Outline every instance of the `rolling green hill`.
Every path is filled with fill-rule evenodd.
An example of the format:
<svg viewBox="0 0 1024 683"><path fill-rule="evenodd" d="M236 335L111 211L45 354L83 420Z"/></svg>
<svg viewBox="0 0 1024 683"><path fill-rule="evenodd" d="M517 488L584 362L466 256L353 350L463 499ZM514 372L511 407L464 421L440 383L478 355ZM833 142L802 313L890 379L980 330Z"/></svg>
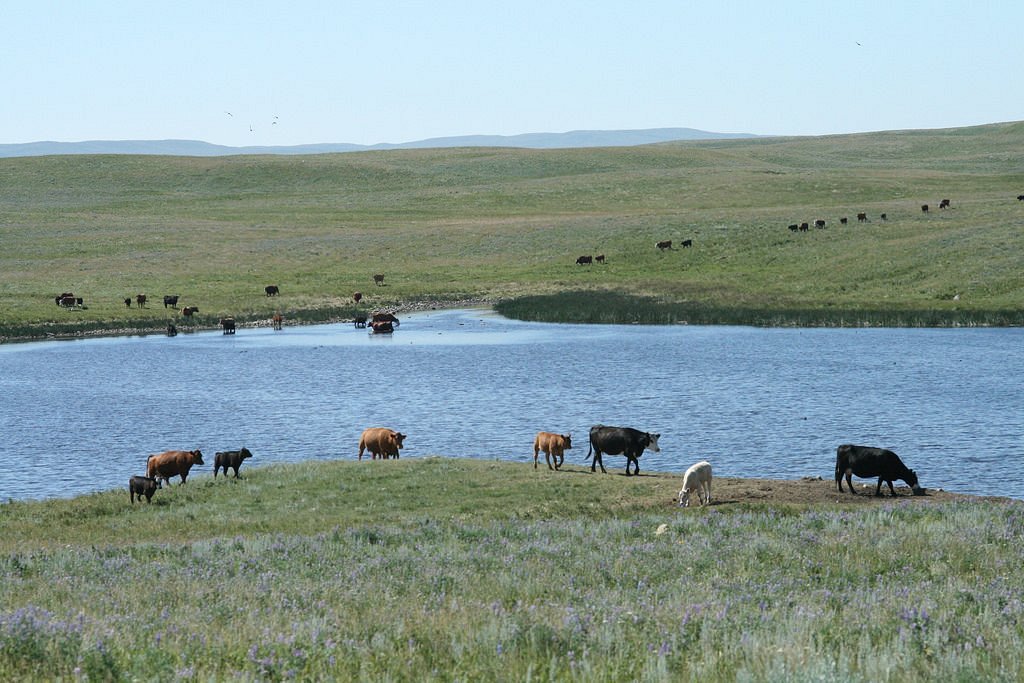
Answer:
<svg viewBox="0 0 1024 683"><path fill-rule="evenodd" d="M281 157L58 156L0 159L0 336L10 338L96 329L159 328L178 316L160 305L162 294L180 294L180 304L200 307L199 324L212 324L224 314L243 320L267 318L277 309L289 317L316 320L352 315L354 290L365 293L363 308L470 298L509 302L508 313L537 319L624 320L676 321L772 324L1023 324L1024 313L1024 201L1024 122L959 129L818 137L697 141L624 148L537 150L497 148L430 149ZM62 310L53 297L67 290L85 299L85 310ZM827 228L794 234L788 224L825 219ZM149 307L126 309L123 298L147 292ZM693 248L658 251L655 242L693 240ZM605 254L607 263L577 267L576 256ZM262 294L264 284L279 284L282 296L270 300ZM374 287L372 274L386 274L385 287ZM951 199L951 209L937 210L942 198ZM871 221L858 224L856 213L866 212Z"/></svg>

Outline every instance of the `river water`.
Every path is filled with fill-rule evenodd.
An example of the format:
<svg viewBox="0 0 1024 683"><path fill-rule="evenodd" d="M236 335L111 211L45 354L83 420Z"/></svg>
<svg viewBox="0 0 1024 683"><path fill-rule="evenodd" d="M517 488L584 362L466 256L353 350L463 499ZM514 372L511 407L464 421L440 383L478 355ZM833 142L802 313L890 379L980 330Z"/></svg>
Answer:
<svg viewBox="0 0 1024 683"><path fill-rule="evenodd" d="M0 500L60 497L124 487L129 476L144 473L147 454L170 449L201 449L207 462L191 475L210 476L214 451L248 447L255 455L242 469L273 463L356 458L359 433L368 426L388 426L408 434L403 457L444 456L484 458L531 463L533 435L540 430L572 433L574 446L566 462L585 463L589 426L600 423L661 433L661 453L644 453L640 470L681 472L696 460L710 459L717 475L785 479L816 475L832 481L836 446L848 442L896 450L925 487L1024 498L1024 329L768 329L744 327L571 325L515 322L483 310L456 310L406 315L394 335L373 335L347 324L240 330L233 336L215 332L0 345ZM624 458L605 457L609 476L623 472Z"/></svg>

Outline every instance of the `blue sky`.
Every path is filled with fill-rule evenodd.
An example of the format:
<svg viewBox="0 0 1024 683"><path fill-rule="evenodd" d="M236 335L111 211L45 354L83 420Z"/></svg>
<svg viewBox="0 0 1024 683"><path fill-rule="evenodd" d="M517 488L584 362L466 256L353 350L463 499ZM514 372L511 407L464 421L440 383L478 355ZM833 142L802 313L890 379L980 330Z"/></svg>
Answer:
<svg viewBox="0 0 1024 683"><path fill-rule="evenodd" d="M1024 119L1024 1L906 2L895 0L733 2L721 1L433 1L413 2L151 0L138 2L5 0L0 15L0 84L0 143L129 139L193 139L228 145L288 145L325 142L397 143L439 136L669 127L781 135L811 135L897 129L953 127Z"/></svg>

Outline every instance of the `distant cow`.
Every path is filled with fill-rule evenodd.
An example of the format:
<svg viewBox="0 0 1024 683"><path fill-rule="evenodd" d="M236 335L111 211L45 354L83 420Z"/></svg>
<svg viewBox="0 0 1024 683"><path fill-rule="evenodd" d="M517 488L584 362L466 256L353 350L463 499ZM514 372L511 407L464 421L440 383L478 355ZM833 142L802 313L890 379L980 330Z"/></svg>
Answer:
<svg viewBox="0 0 1024 683"><path fill-rule="evenodd" d="M175 295L171 296L166 294L163 298L163 304L165 308L170 307L177 308L178 301L179 299L179 295Z"/></svg>
<svg viewBox="0 0 1024 683"><path fill-rule="evenodd" d="M816 220L815 221L815 226L817 229L821 229L825 228L826 224L826 221L822 219L818 219Z"/></svg>
<svg viewBox="0 0 1024 683"><path fill-rule="evenodd" d="M672 240L661 241L657 242L656 247L660 250L672 249Z"/></svg>
<svg viewBox="0 0 1024 683"><path fill-rule="evenodd" d="M191 318L194 313L200 312L199 311L198 307L192 306L186 306L181 309L181 315L187 318Z"/></svg>
<svg viewBox="0 0 1024 683"><path fill-rule="evenodd" d="M918 485L918 478L915 472L906 467L895 453L889 450L872 447L845 444L838 446L835 471L835 479L839 492L843 491L842 480L844 476L852 494L856 494L851 479L851 474L861 478L879 477L875 495L880 497L882 481L887 482L892 496L896 496L892 481L899 479L908 484L916 496L924 492Z"/></svg>
<svg viewBox="0 0 1024 683"><path fill-rule="evenodd" d="M168 337L173 337L177 335L178 331L176 326L172 323L168 323L166 333Z"/></svg>
<svg viewBox="0 0 1024 683"><path fill-rule="evenodd" d="M943 209L950 208L951 204L949 199L942 199L939 205L939 209Z"/></svg>
<svg viewBox="0 0 1024 683"><path fill-rule="evenodd" d="M264 287L265 293L267 297L276 296L279 294L279 287L276 285L268 285Z"/></svg>
<svg viewBox="0 0 1024 683"><path fill-rule="evenodd" d="M559 434L542 431L537 433L534 444L534 467L536 470L538 466L539 454L542 450L545 454L547 463L549 469L559 470L564 461L564 451L572 448L571 443L571 434ZM552 467L552 457L554 460L554 467Z"/></svg>
<svg viewBox="0 0 1024 683"><path fill-rule="evenodd" d="M130 297L126 297L123 301L123 302L126 306L126 307L130 308L132 303L132 298Z"/></svg>
<svg viewBox="0 0 1024 683"><path fill-rule="evenodd" d="M216 452L215 455L214 479L222 468L226 478L229 467L234 469L235 478L239 478L239 468L245 459L252 457L252 453L245 447L235 451Z"/></svg>
<svg viewBox="0 0 1024 683"><path fill-rule="evenodd" d="M1024 194L1022 194L1017 196L1017 200L1020 201L1024 201Z"/></svg>
<svg viewBox="0 0 1024 683"><path fill-rule="evenodd" d="M840 218L840 223L843 225L847 225L848 223L848 218L844 216Z"/></svg>
<svg viewBox="0 0 1024 683"><path fill-rule="evenodd" d="M638 460L644 450L648 449L654 452L661 452L657 442L661 434L644 432L631 428L597 425L590 428L590 450L588 450L588 458L593 453L591 468L592 472L596 471L595 466L599 464L603 473L607 473L603 464L602 453L606 453L610 455L623 455L627 458L626 469L626 476L630 475L630 464L634 465L633 474L639 474L639 465Z"/></svg>
<svg viewBox="0 0 1024 683"><path fill-rule="evenodd" d="M235 320L231 317L226 317L228 318L223 318L219 321L222 328L223 334L235 334L236 328Z"/></svg>
<svg viewBox="0 0 1024 683"><path fill-rule="evenodd" d="M383 286L385 277L384 274L373 274L373 280L376 286Z"/></svg>
<svg viewBox="0 0 1024 683"><path fill-rule="evenodd" d="M880 213L880 219L883 221L887 221L887 215L886 213L882 213L881 215Z"/></svg>
<svg viewBox="0 0 1024 683"><path fill-rule="evenodd" d="M684 248L690 248L694 245L692 239L686 239L681 242L681 247Z"/></svg>
<svg viewBox="0 0 1024 683"><path fill-rule="evenodd" d="M867 214L862 212L857 214L857 220L860 222L866 222L868 221Z"/></svg>
<svg viewBox="0 0 1024 683"><path fill-rule="evenodd" d="M589 255L584 256L579 256L576 260L576 265L592 264L593 260L593 257Z"/></svg>
<svg viewBox="0 0 1024 683"><path fill-rule="evenodd" d="M147 294L137 294L135 298L136 303L139 308L144 307L147 301Z"/></svg>
<svg viewBox="0 0 1024 683"><path fill-rule="evenodd" d="M201 451L197 449L193 451L175 450L166 451L158 454L150 455L147 460L147 476L161 479L169 484L172 476L180 476L182 486L186 480L191 467L204 464Z"/></svg>
<svg viewBox="0 0 1024 683"><path fill-rule="evenodd" d="M77 305L79 305L81 300L77 298L72 294L70 294L61 296L58 301L58 305L65 308L73 308Z"/></svg>
<svg viewBox="0 0 1024 683"><path fill-rule="evenodd" d="M132 476L129 480L130 501L133 505L136 497L137 496L141 502L143 495L149 503L157 489L162 488L160 480L152 477L144 476Z"/></svg>
<svg viewBox="0 0 1024 683"><path fill-rule="evenodd" d="M601 254L594 257L594 261L598 263L605 263L605 254Z"/></svg>
<svg viewBox="0 0 1024 683"><path fill-rule="evenodd" d="M360 303L361 299L363 298L363 294L362 293L357 291L353 295L353 299L356 304Z"/></svg>
<svg viewBox="0 0 1024 683"><path fill-rule="evenodd" d="M64 292L54 297L56 305L60 306L64 305L63 302L69 298L74 300L75 296L72 292Z"/></svg>
<svg viewBox="0 0 1024 683"><path fill-rule="evenodd" d="M791 224L787 227L790 231L794 232L798 231L799 228L798 224Z"/></svg>
<svg viewBox="0 0 1024 683"><path fill-rule="evenodd" d="M799 226L799 231L805 232L809 230L809 224L806 222L802 222Z"/></svg>
<svg viewBox="0 0 1024 683"><path fill-rule="evenodd" d="M372 459L386 459L390 457L399 458L399 450L404 447L404 439L407 435L402 434L392 429L378 427L365 429L360 437L358 458L360 461L366 449L370 452Z"/></svg>
<svg viewBox="0 0 1024 683"><path fill-rule="evenodd" d="M275 312L271 320L273 329L277 331L282 330L283 326L283 316L279 312Z"/></svg>
<svg viewBox="0 0 1024 683"><path fill-rule="evenodd" d="M678 496L679 506L688 507L691 493L696 492L699 505L709 505L711 497L712 467L708 461L701 461L688 468L684 475L683 484Z"/></svg>
<svg viewBox="0 0 1024 683"><path fill-rule="evenodd" d="M922 211L923 212L927 213L929 210L929 206L928 204L924 204L920 206Z"/></svg>

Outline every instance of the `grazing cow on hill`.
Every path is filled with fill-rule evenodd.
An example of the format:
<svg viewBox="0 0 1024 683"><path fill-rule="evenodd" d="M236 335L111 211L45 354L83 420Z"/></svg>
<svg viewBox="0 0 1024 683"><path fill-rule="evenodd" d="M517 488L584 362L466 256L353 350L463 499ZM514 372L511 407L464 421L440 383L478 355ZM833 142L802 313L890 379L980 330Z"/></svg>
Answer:
<svg viewBox="0 0 1024 683"><path fill-rule="evenodd" d="M691 493L696 492L699 505L709 505L711 497L712 467L708 461L701 461L688 468L684 475L683 484L678 496L679 506L688 507Z"/></svg>
<svg viewBox="0 0 1024 683"><path fill-rule="evenodd" d="M547 463L549 469L559 470L564 461L564 451L572 448L571 443L571 433L565 435L542 431L536 435L534 445L534 467L536 470L538 466L539 454L542 450L545 454ZM552 457L554 460L554 467L552 467Z"/></svg>
<svg viewBox="0 0 1024 683"><path fill-rule="evenodd" d="M126 307L130 308L132 303L132 298L130 297L126 297L123 301L123 302L126 306Z"/></svg>
<svg viewBox="0 0 1024 683"><path fill-rule="evenodd" d="M167 295L163 295L163 304L165 308L170 307L177 308L178 301L179 299L179 295L172 295L174 296Z"/></svg>
<svg viewBox="0 0 1024 683"><path fill-rule="evenodd" d="M809 224L806 222L802 222L799 226L799 231L805 232L809 230Z"/></svg>
<svg viewBox="0 0 1024 683"><path fill-rule="evenodd" d="M648 449L654 452L661 452L657 442L661 434L644 432L631 428L597 425L590 428L590 450L588 450L588 458L593 453L591 469L594 473L596 465L600 465L602 472L607 473L603 463L602 452L611 455L623 455L627 458L626 469L626 476L630 475L630 464L634 466L633 474L639 474L639 465L638 460L644 450Z"/></svg>
<svg viewBox="0 0 1024 683"><path fill-rule="evenodd" d="M68 299L75 300L75 295L71 292L64 292L55 297L55 301L56 305L61 306L67 305L64 302Z"/></svg>
<svg viewBox="0 0 1024 683"><path fill-rule="evenodd" d="M585 256L579 256L576 260L576 265L592 264L593 260L593 257L589 255Z"/></svg>
<svg viewBox="0 0 1024 683"><path fill-rule="evenodd" d="M601 254L594 257L594 261L598 263L604 264L605 262L605 254Z"/></svg>
<svg viewBox="0 0 1024 683"><path fill-rule="evenodd" d="M840 220L841 225L847 225L848 223L848 218L844 216L845 217L841 217Z"/></svg>
<svg viewBox="0 0 1024 683"><path fill-rule="evenodd" d="M191 306L187 306L182 308L180 312L183 317L190 318L195 313L199 312L198 307Z"/></svg>
<svg viewBox="0 0 1024 683"><path fill-rule="evenodd" d="M949 199L942 199L939 205L939 209L943 209L950 208L951 204Z"/></svg>
<svg viewBox="0 0 1024 683"><path fill-rule="evenodd" d="M376 286L383 286L385 278L384 274L373 274L373 280Z"/></svg>
<svg viewBox="0 0 1024 683"><path fill-rule="evenodd" d="M136 303L139 308L144 307L147 301L147 294L137 294L135 298Z"/></svg>
<svg viewBox="0 0 1024 683"><path fill-rule="evenodd" d="M175 450L166 451L158 454L150 455L147 460L147 476L161 479L169 484L172 476L180 476L182 486L185 482L192 466L204 464L201 451L197 449L193 451Z"/></svg>
<svg viewBox="0 0 1024 683"><path fill-rule="evenodd" d="M821 229L825 228L826 224L825 220L821 219L817 219L816 221L815 219L815 226L817 229Z"/></svg>
<svg viewBox="0 0 1024 683"><path fill-rule="evenodd" d="M222 328L222 333L226 335L231 334L231 335L235 334L236 328L235 320L231 317L226 317L228 318L223 318L219 321Z"/></svg>
<svg viewBox="0 0 1024 683"><path fill-rule="evenodd" d="M1024 201L1024 194L1022 194L1017 196L1018 201Z"/></svg>
<svg viewBox="0 0 1024 683"><path fill-rule="evenodd" d="M161 480L146 476L132 476L129 480L130 501L134 504L136 496L141 500L144 495L148 503L150 502L157 489L163 488L160 481Z"/></svg>
<svg viewBox="0 0 1024 683"><path fill-rule="evenodd" d="M672 240L663 240L665 241L660 241L656 243L656 248L662 251L667 250L672 250Z"/></svg>
<svg viewBox="0 0 1024 683"><path fill-rule="evenodd" d="M227 476L229 467L234 469L235 478L239 478L239 468L245 459L252 457L252 453L244 447L239 450L234 451L216 452L215 457L214 478L216 479L219 470L223 469L225 477Z"/></svg>
<svg viewBox="0 0 1024 683"><path fill-rule="evenodd" d="M694 245L692 239L686 239L681 242L681 247L684 248L690 248Z"/></svg>
<svg viewBox="0 0 1024 683"><path fill-rule="evenodd" d="M265 293L267 297L276 296L279 294L279 287L276 285L268 285L264 287Z"/></svg>
<svg viewBox="0 0 1024 683"><path fill-rule="evenodd" d="M924 492L918 485L918 478L915 472L906 467L897 455L888 449L845 444L838 446L835 471L835 480L839 491L843 492L842 481L844 475L851 493L856 494L851 479L851 474L863 478L879 477L875 495L880 497L882 481L885 481L890 489L891 495L896 496L892 482L898 478L908 484L916 496Z"/></svg>
<svg viewBox="0 0 1024 683"><path fill-rule="evenodd" d="M790 231L794 232L798 231L799 228L798 224L791 224L787 227Z"/></svg>
<svg viewBox="0 0 1024 683"><path fill-rule="evenodd" d="M58 301L58 305L64 308L73 308L76 306L81 304L82 299L76 297L72 294L67 294L60 297Z"/></svg>
<svg viewBox="0 0 1024 683"><path fill-rule="evenodd" d="M868 221L867 214L863 212L859 213L857 213L857 218L858 222L866 222Z"/></svg>
<svg viewBox="0 0 1024 683"><path fill-rule="evenodd" d="M929 205L927 204L922 204L921 207L922 212L927 213L929 210Z"/></svg>
<svg viewBox="0 0 1024 683"><path fill-rule="evenodd" d="M358 460L362 458L364 451L369 450L372 459L386 459L393 457L397 459L400 457L399 450L404 447L404 439L408 436L391 429L378 427L365 429L360 437Z"/></svg>
<svg viewBox="0 0 1024 683"><path fill-rule="evenodd" d="M886 213L882 213L881 215L880 213L880 219L883 221L887 221L887 215Z"/></svg>
<svg viewBox="0 0 1024 683"><path fill-rule="evenodd" d="M353 299L356 304L360 303L361 299L363 298L363 294L358 291L353 294Z"/></svg>

